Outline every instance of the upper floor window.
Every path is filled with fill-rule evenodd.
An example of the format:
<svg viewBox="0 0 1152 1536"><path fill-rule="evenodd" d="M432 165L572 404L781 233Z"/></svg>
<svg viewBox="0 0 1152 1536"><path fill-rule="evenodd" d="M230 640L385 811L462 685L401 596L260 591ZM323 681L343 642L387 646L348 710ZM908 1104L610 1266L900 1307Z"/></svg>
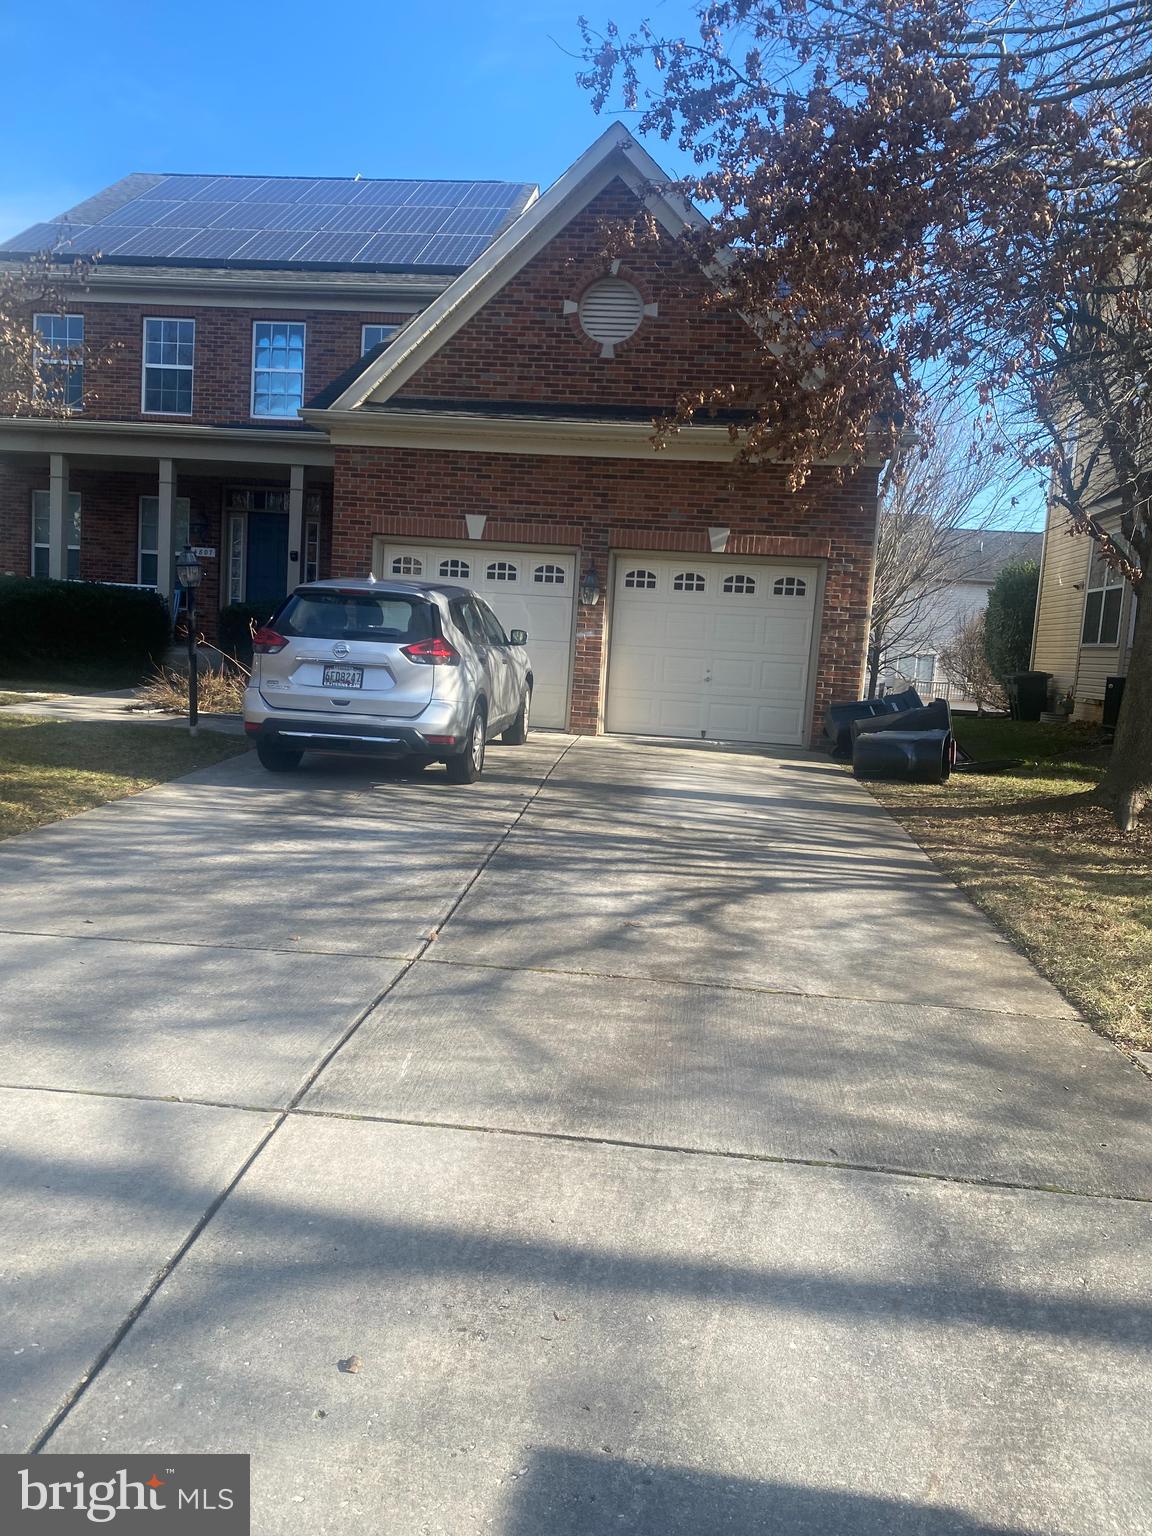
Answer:
<svg viewBox="0 0 1152 1536"><path fill-rule="evenodd" d="M304 402L305 324L289 322L264 322L256 321L253 330L252 415L256 417L277 418L294 418Z"/></svg>
<svg viewBox="0 0 1152 1536"><path fill-rule="evenodd" d="M1082 641L1085 645L1115 646L1119 644L1121 609L1123 597L1123 578L1107 565L1094 545L1092 552L1084 614Z"/></svg>
<svg viewBox="0 0 1152 1536"><path fill-rule="evenodd" d="M50 512L50 491L36 489L32 494L32 545L31 576L47 579L50 574L51 519ZM67 545L65 577L70 580L79 579L80 569L81 495L75 492L68 492L65 514L67 529Z"/></svg>
<svg viewBox="0 0 1152 1536"><path fill-rule="evenodd" d="M191 415L192 406L195 334L195 321L190 319L146 318L144 322L143 412L176 415Z"/></svg>
<svg viewBox="0 0 1152 1536"><path fill-rule="evenodd" d="M400 327L393 324L364 324L362 328L362 355L366 354L392 337Z"/></svg>
<svg viewBox="0 0 1152 1536"><path fill-rule="evenodd" d="M35 314L33 318L35 334L35 361L38 391L45 401L58 408L78 409L82 407L84 371L83 359L84 319L82 315L56 314Z"/></svg>

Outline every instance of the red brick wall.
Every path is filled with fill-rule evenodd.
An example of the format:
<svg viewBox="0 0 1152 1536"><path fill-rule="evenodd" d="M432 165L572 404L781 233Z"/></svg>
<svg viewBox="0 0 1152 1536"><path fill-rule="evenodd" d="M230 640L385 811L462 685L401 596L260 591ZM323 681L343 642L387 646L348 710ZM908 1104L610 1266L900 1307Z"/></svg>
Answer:
<svg viewBox="0 0 1152 1536"><path fill-rule="evenodd" d="M729 553L822 560L826 571L812 735L817 737L830 699L857 696L861 680L875 516L876 471L864 471L840 486L829 472L818 472L805 497L789 494L782 470L770 465L745 470L722 464L678 462L662 457L640 460L364 448L337 449L332 574L365 575L371 567L373 536L465 540L464 513L486 514L485 543L557 543L580 548L580 567L596 566L604 596L596 607L579 609L570 726L575 731L596 732L602 711L605 623L609 611L608 558L613 547L708 552L708 526L730 527Z"/></svg>
<svg viewBox="0 0 1152 1536"><path fill-rule="evenodd" d="M252 325L255 320L287 319L306 323L305 401L312 397L358 360L361 354L361 328L364 323L404 324L410 316L391 312L351 313L267 308L248 309L189 306L70 303L69 313L84 313L86 368L84 416L95 419L167 421L226 424L251 422ZM192 416L172 417L141 413L142 382L143 318L168 317L193 319L196 323ZM294 424L278 420L280 427Z"/></svg>
<svg viewBox="0 0 1152 1536"><path fill-rule="evenodd" d="M474 399L670 407L680 392L728 384L753 392L764 364L751 330L739 317L708 310L701 304L707 290L702 276L670 238L641 240L621 261L620 276L629 279L658 310L608 359L600 357L600 345L584 335L575 316L562 314L564 300L576 300L589 283L606 275L605 234L636 215L639 205L631 191L617 179L471 318L400 390L399 398Z"/></svg>

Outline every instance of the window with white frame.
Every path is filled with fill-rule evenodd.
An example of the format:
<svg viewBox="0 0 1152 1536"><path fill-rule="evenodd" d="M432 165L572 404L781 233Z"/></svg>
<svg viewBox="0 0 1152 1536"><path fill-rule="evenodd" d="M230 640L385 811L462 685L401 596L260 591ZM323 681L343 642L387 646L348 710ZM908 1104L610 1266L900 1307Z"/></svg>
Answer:
<svg viewBox="0 0 1152 1536"><path fill-rule="evenodd" d="M894 671L909 683L918 683L924 685L931 685L935 675L937 658L936 653L923 653L900 657L894 664Z"/></svg>
<svg viewBox="0 0 1152 1536"><path fill-rule="evenodd" d="M77 410L82 407L84 384L83 344L84 340L84 317L80 315L37 313L33 318L35 337L35 364L38 394L53 407Z"/></svg>
<svg viewBox="0 0 1152 1536"><path fill-rule="evenodd" d="M320 521L317 516L306 517L304 528L303 578L305 582L312 582L317 580L319 576Z"/></svg>
<svg viewBox="0 0 1152 1536"><path fill-rule="evenodd" d="M565 569L554 564L543 564L536 567L533 574L533 581L538 584L561 586L565 584Z"/></svg>
<svg viewBox="0 0 1152 1536"><path fill-rule="evenodd" d="M195 337L195 321L191 319L145 318L143 340L142 406L143 412L173 415L192 415Z"/></svg>
<svg viewBox="0 0 1152 1536"><path fill-rule="evenodd" d="M393 558L390 572L394 575L404 577L421 576L423 572L423 561L417 556L406 555Z"/></svg>
<svg viewBox="0 0 1152 1536"><path fill-rule="evenodd" d="M1104 562L1098 548L1093 546L1088 579L1082 635L1082 643L1086 645L1115 646L1119 643L1121 612L1123 597L1123 578Z"/></svg>
<svg viewBox="0 0 1152 1536"><path fill-rule="evenodd" d="M453 558L444 560L440 563L439 574L440 578L459 579L466 579L470 577L470 567L468 561Z"/></svg>
<svg viewBox="0 0 1152 1536"><path fill-rule="evenodd" d="M252 416L268 418L295 418L303 403L305 358L305 324L301 322L283 322L255 321L253 328L252 384Z"/></svg>
<svg viewBox="0 0 1152 1536"><path fill-rule="evenodd" d="M50 495L49 490L37 490L32 493L31 541L32 547L31 573L34 577L47 578L50 573L50 542L51 538ZM66 514L68 534L65 576L72 581L80 578L81 500L80 493L68 492Z"/></svg>
<svg viewBox="0 0 1152 1536"><path fill-rule="evenodd" d="M806 582L804 578L794 576L778 577L773 584L773 596L802 597L806 595Z"/></svg>
<svg viewBox="0 0 1152 1536"><path fill-rule="evenodd" d="M624 579L624 587L634 589L654 590L657 585L657 580L654 572L644 569L635 569L627 572Z"/></svg>
<svg viewBox="0 0 1152 1536"><path fill-rule="evenodd" d="M148 495L139 497L138 530L138 563L137 580L142 585L159 587L159 496ZM188 498L176 498L174 502L172 549L174 555L189 542L190 503ZM168 572L168 585L171 585L172 572Z"/></svg>
<svg viewBox="0 0 1152 1536"><path fill-rule="evenodd" d="M756 583L755 578L749 575L740 574L724 577L722 589L724 594L733 595L754 595L756 591Z"/></svg>
<svg viewBox="0 0 1152 1536"><path fill-rule="evenodd" d="M680 572L673 579L673 592L701 592L705 590L705 578L701 573L693 572Z"/></svg>
<svg viewBox="0 0 1152 1536"><path fill-rule="evenodd" d="M486 571L487 580L495 582L515 582L518 578L518 573L516 565L507 561L495 561L488 565Z"/></svg>
<svg viewBox="0 0 1152 1536"><path fill-rule="evenodd" d="M226 594L228 604L242 602L244 598L246 575L246 547L247 513L229 513L226 528L227 543Z"/></svg>
<svg viewBox="0 0 1152 1536"><path fill-rule="evenodd" d="M391 338L400 327L396 324L364 324L362 328L362 355L365 355Z"/></svg>

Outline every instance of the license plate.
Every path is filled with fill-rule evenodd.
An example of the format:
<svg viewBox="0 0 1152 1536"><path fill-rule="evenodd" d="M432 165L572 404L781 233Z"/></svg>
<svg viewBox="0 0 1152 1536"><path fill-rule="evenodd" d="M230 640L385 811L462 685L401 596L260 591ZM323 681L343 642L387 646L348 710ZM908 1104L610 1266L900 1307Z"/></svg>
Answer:
<svg viewBox="0 0 1152 1536"><path fill-rule="evenodd" d="M327 687L348 688L361 688L363 680L363 668L346 666L330 665L325 665L323 673L323 685Z"/></svg>

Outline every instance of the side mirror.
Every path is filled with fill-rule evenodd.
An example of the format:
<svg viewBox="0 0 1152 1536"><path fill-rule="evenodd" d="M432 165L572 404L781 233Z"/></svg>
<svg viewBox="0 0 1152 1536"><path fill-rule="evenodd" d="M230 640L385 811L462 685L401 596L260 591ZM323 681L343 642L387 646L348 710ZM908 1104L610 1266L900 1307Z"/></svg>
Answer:
<svg viewBox="0 0 1152 1536"><path fill-rule="evenodd" d="M528 638L527 631L520 629L512 629L510 632L510 644L521 646L526 644Z"/></svg>

